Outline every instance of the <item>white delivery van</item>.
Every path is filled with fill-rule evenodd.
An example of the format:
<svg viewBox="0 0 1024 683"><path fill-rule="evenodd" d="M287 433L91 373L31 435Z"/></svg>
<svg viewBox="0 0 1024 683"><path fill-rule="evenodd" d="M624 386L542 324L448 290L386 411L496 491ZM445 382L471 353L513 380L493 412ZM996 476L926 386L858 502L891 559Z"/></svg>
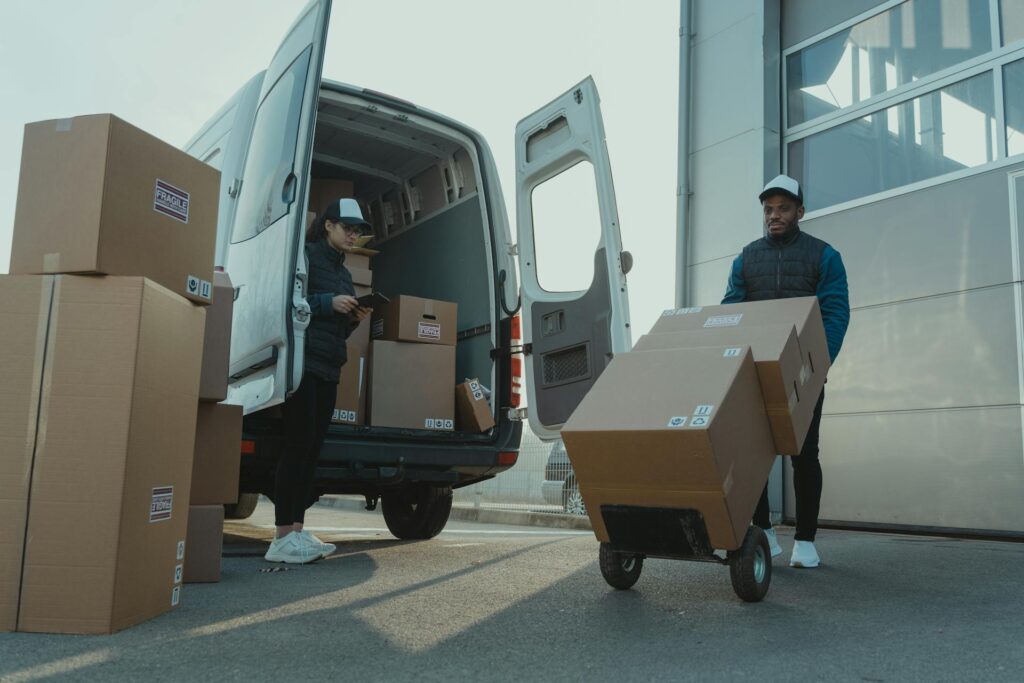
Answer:
<svg viewBox="0 0 1024 683"><path fill-rule="evenodd" d="M240 502L232 514L245 517L259 493L272 495L275 463L283 445L279 406L298 386L303 373L304 334L308 324L304 235L310 177L351 181L374 226L373 288L388 295L406 294L458 303L456 378L479 378L490 389L496 427L485 433L442 432L371 426L332 425L318 463L314 494L363 494L371 510L380 499L388 528L399 538L430 538L442 530L450 512L453 489L492 477L516 463L522 430L519 386L524 365L531 427L543 437L553 438L614 354L631 348L625 275L632 260L623 252L596 86L589 78L520 122L516 130L516 180L519 245L513 243L495 164L485 139L465 125L405 101L320 78L331 2L309 2L289 31L266 71L251 78L185 146L188 153L220 169L222 178L216 261L231 276L235 293L228 402L243 405L245 413ZM533 189L584 160L593 165L601 223L590 289L566 293L545 292L537 278L531 199Z"/></svg>

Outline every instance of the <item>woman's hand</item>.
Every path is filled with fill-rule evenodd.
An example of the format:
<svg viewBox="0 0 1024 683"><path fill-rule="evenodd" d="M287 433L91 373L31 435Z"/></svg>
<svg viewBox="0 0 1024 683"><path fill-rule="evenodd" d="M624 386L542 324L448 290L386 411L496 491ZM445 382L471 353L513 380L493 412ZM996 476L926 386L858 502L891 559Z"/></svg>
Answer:
<svg viewBox="0 0 1024 683"><path fill-rule="evenodd" d="M350 317L355 320L357 324L362 321L369 317L372 312L372 308L358 307L350 312Z"/></svg>
<svg viewBox="0 0 1024 683"><path fill-rule="evenodd" d="M332 307L335 312L343 314L347 314L352 313L359 308L357 299L354 296L340 294L333 297L332 302Z"/></svg>

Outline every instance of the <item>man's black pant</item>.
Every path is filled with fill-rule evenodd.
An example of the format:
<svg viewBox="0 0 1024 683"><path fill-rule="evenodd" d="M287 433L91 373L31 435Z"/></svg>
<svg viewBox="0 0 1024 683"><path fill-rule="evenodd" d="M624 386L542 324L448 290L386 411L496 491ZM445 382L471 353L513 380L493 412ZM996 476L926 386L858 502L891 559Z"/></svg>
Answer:
<svg viewBox="0 0 1024 683"><path fill-rule="evenodd" d="M312 486L316 465L335 406L338 385L306 373L303 378L297 391L284 402L285 446L277 467L274 498L275 506L275 525L286 526L296 523L303 523L305 511L312 501Z"/></svg>
<svg viewBox="0 0 1024 683"><path fill-rule="evenodd" d="M791 458L792 463L796 513L796 527L795 540L814 541L817 528L822 486L822 473L819 460L819 433L824 394L823 390L814 410L813 417L800 455ZM771 529L771 525L767 485L762 493L754 514L753 523L763 529Z"/></svg>

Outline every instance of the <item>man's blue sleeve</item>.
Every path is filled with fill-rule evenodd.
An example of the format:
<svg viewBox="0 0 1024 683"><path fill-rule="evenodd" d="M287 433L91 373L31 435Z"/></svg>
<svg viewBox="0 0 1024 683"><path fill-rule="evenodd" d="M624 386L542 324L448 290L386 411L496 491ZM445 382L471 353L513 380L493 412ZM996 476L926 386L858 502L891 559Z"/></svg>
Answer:
<svg viewBox="0 0 1024 683"><path fill-rule="evenodd" d="M312 317L334 317L335 313L332 301L334 295L331 293L318 293L307 296L307 301L310 307Z"/></svg>
<svg viewBox="0 0 1024 683"><path fill-rule="evenodd" d="M841 348L850 320L850 311L847 275L840 253L828 245L824 251L821 264L821 274L816 291L827 339L831 361L834 362Z"/></svg>
<svg viewBox="0 0 1024 683"><path fill-rule="evenodd" d="M746 288L743 276L742 259L742 252L734 259L731 270L725 295L721 302L723 304L739 303L744 301L746 296Z"/></svg>

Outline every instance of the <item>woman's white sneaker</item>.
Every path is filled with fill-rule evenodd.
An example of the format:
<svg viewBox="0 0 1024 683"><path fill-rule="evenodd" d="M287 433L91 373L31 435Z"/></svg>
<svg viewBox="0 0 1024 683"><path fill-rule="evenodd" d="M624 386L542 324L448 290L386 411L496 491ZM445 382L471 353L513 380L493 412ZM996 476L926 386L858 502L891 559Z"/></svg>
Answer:
<svg viewBox="0 0 1024 683"><path fill-rule="evenodd" d="M325 558L334 553L337 549L336 544L328 543L323 541L307 530L303 529L299 534L320 553L321 557Z"/></svg>
<svg viewBox="0 0 1024 683"><path fill-rule="evenodd" d="M796 540L794 546L790 562L790 567L809 568L814 568L818 567L820 563L820 559L817 553L813 542Z"/></svg>
<svg viewBox="0 0 1024 683"><path fill-rule="evenodd" d="M280 562L292 564L306 564L321 559L322 555L301 533L293 531L285 536L272 541L264 557L267 562Z"/></svg>
<svg viewBox="0 0 1024 683"><path fill-rule="evenodd" d="M782 549L777 539L777 535L775 530L772 528L763 530L767 538L770 549L771 557L776 557L782 554Z"/></svg>

